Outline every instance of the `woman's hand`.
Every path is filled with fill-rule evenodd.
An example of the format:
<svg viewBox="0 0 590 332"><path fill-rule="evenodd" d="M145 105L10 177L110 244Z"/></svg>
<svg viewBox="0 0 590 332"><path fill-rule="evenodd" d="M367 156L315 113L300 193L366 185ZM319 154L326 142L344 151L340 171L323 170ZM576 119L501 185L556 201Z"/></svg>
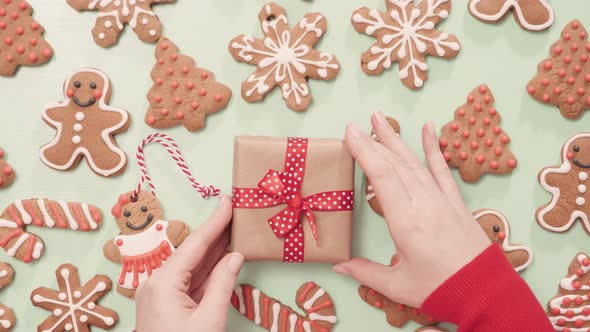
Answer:
<svg viewBox="0 0 590 332"><path fill-rule="evenodd" d="M476 222L464 203L457 185L440 150L437 134L432 123L425 125L422 132L423 146L428 168L416 157L389 125L382 113L374 113L371 119L373 129L378 139L377 143L353 124L348 127L346 133L346 145L369 179L383 209L388 229L396 247L396 263L392 268L360 257L333 267L335 272L350 275L361 283L374 289L395 301L419 308L427 297L440 285L489 246L491 242Z"/></svg>
<svg viewBox="0 0 590 332"><path fill-rule="evenodd" d="M232 215L231 198L223 197L210 219L192 233L177 250L165 265L139 286L136 296L136 327L138 332L154 332L167 331L174 332L197 331L220 332L225 331L228 308L236 279L244 260L243 256L237 253L227 254L227 248L229 241L228 225Z"/></svg>

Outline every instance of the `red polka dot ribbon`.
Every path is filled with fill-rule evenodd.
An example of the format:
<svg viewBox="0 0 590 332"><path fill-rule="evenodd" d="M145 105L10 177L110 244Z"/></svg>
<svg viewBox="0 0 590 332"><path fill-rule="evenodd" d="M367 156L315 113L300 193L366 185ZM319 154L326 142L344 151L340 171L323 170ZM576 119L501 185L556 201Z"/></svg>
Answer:
<svg viewBox="0 0 590 332"><path fill-rule="evenodd" d="M288 206L267 221L275 235L279 238L284 238L283 262L304 262L304 236L302 222L302 214L306 216L316 243L319 247L319 238L313 211L352 211L354 201L354 194L353 190L322 192L305 197L301 196L301 189L304 179L308 146L308 138L289 138L287 144L284 168L282 172L274 170L269 170L259 183L257 188L233 188L233 208L258 209L267 208L283 204Z"/></svg>

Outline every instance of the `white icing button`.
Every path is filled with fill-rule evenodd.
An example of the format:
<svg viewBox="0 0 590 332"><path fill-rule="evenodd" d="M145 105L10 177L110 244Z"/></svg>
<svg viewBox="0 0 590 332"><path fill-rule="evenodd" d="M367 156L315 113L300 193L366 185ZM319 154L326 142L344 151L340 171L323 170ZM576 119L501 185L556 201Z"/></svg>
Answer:
<svg viewBox="0 0 590 332"><path fill-rule="evenodd" d="M77 112L75 116L76 118L76 120L81 121L83 121L85 117L84 113L82 112Z"/></svg>
<svg viewBox="0 0 590 332"><path fill-rule="evenodd" d="M585 172L580 172L579 175L579 179L582 181L584 181L588 179L588 174Z"/></svg>
<svg viewBox="0 0 590 332"><path fill-rule="evenodd" d="M103 39L105 38L105 34L104 33L100 33L98 36L98 38L102 40Z"/></svg>
<svg viewBox="0 0 590 332"><path fill-rule="evenodd" d="M58 295L58 299L62 301L66 300L67 296L65 293L59 293Z"/></svg>
<svg viewBox="0 0 590 332"><path fill-rule="evenodd" d="M79 298L81 297L81 292L79 291L75 291L74 293L74 297Z"/></svg>
<svg viewBox="0 0 590 332"><path fill-rule="evenodd" d="M108 21L105 21L104 25L106 28L110 28L112 27L112 23L109 19Z"/></svg>
<svg viewBox="0 0 590 332"><path fill-rule="evenodd" d="M81 141L81 137L76 135L77 136L73 136L72 138L72 142L76 144L79 144Z"/></svg>
<svg viewBox="0 0 590 332"><path fill-rule="evenodd" d="M87 306L88 308L88 309L92 310L96 307L95 303L91 302L89 302Z"/></svg>
<svg viewBox="0 0 590 332"><path fill-rule="evenodd" d="M143 20L142 18L142 23L143 25L147 25L149 22L150 21L146 18L144 18Z"/></svg>
<svg viewBox="0 0 590 332"><path fill-rule="evenodd" d="M120 6L121 4L122 3L118 0L114 2L115 4L115 6Z"/></svg>
<svg viewBox="0 0 590 332"><path fill-rule="evenodd" d="M80 322L84 323L88 321L88 316L84 315L81 315L80 318Z"/></svg>
<svg viewBox="0 0 590 332"><path fill-rule="evenodd" d="M65 330L67 331L71 331L73 329L73 325L69 323L65 325Z"/></svg>
<svg viewBox="0 0 590 332"><path fill-rule="evenodd" d="M155 36L157 34L156 30L150 30L149 32L150 36Z"/></svg>
<svg viewBox="0 0 590 332"><path fill-rule="evenodd" d="M55 309L53 312L54 315L57 316L61 316L63 312L62 311L61 309Z"/></svg>
<svg viewBox="0 0 590 332"><path fill-rule="evenodd" d="M583 193L582 194L586 192L587 191L587 187L584 185L579 185L578 188L579 193Z"/></svg>
<svg viewBox="0 0 590 332"><path fill-rule="evenodd" d="M73 126L74 131L79 132L81 131L83 127L82 126L82 125L78 123Z"/></svg>
<svg viewBox="0 0 590 332"><path fill-rule="evenodd" d="M576 204L580 206L584 205L585 203L585 199L582 197L578 197L576 200Z"/></svg>

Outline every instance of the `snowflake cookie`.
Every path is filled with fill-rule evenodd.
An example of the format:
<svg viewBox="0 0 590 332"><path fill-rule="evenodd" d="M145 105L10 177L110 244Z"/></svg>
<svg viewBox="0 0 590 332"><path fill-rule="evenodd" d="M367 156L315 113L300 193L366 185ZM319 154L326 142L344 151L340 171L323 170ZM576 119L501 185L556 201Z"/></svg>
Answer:
<svg viewBox="0 0 590 332"><path fill-rule="evenodd" d="M451 0L421 0L416 3L412 0L386 0L386 13L364 7L355 11L352 17L352 24L357 31L376 38L378 40L361 56L361 64L364 71L369 75L379 75L386 69L390 68L394 62L399 62L399 75L404 85L411 89L421 88L428 76L426 60L426 56L430 55L449 59L455 57L460 50L460 44L456 36L434 30L435 26L442 20L448 17L451 7Z"/></svg>
<svg viewBox="0 0 590 332"><path fill-rule="evenodd" d="M32 292L30 299L34 305L51 312L50 316L37 327L39 331L49 332L60 331L90 331L90 326L95 326L105 330L112 329L118 321L118 313L96 304L102 297L111 290L112 284L109 278L103 275L97 275L84 285L80 284L78 269L70 264L63 264L56 271L56 276L58 283L59 291L43 287L38 288Z"/></svg>
<svg viewBox="0 0 590 332"><path fill-rule="evenodd" d="M280 86L284 98L288 107L296 111L306 111L312 99L307 80L310 78L324 80L334 79L339 73L340 65L336 57L329 53L316 51L313 47L327 31L327 20L321 13L309 13L291 29L289 26L284 8L273 3L265 5L261 11L259 17L264 35L264 39L257 39L250 36L241 35L233 39L229 45L229 50L236 61L257 65L257 69L242 85L242 97L248 102L259 102L276 86Z"/></svg>
<svg viewBox="0 0 590 332"><path fill-rule="evenodd" d="M162 27L158 18L151 8L153 4L171 3L176 0L66 0L70 6L78 11L91 11L95 10L99 11L95 26L92 32L96 43L102 47L109 47L117 43L117 41L124 28L124 24L128 24L142 41L153 43L159 40L162 32Z"/></svg>

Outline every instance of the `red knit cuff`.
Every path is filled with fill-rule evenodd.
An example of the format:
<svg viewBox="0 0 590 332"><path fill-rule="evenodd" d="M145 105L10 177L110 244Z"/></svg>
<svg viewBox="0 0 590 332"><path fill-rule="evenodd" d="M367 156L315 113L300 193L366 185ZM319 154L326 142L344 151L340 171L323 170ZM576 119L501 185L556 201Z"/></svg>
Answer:
<svg viewBox="0 0 590 332"><path fill-rule="evenodd" d="M495 332L500 331L533 331L538 332L553 331L546 314L538 301L526 283L514 270L508 261L499 245L491 245L470 263L465 266L433 292L424 302L421 311L437 320L453 323L459 326L459 331Z"/></svg>

